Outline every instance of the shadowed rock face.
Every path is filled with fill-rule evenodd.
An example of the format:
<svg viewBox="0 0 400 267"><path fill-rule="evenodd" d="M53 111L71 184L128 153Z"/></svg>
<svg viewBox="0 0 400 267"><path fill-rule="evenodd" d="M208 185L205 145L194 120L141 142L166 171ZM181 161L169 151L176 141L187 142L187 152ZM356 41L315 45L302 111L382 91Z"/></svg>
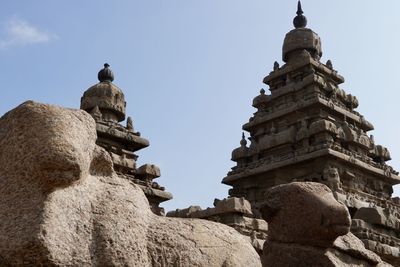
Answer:
<svg viewBox="0 0 400 267"><path fill-rule="evenodd" d="M137 266L261 266L259 257L249 242L232 228L220 224L194 219L174 219L156 216L150 211L148 202L141 189L127 180L117 177L112 168L112 162L108 154L95 144L95 122L85 111L72 110L30 102L26 102L3 116L0 121L0 261L3 266Z"/></svg>
<svg viewBox="0 0 400 267"><path fill-rule="evenodd" d="M350 233L350 216L345 206L337 202L329 188L323 184L310 182L295 182L274 187L266 192L266 200L261 209L262 216L269 224L268 238L264 245L262 260L263 266L285 267L294 266L387 266L375 253L365 249L363 243L356 237Z"/></svg>

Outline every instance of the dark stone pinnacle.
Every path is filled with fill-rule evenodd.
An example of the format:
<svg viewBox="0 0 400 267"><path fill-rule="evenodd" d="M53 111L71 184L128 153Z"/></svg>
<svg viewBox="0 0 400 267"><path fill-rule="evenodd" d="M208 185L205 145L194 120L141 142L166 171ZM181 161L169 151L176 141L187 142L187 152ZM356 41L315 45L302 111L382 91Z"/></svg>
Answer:
<svg viewBox="0 0 400 267"><path fill-rule="evenodd" d="M298 2L297 13L296 11L297 16L294 18L293 23L294 27L297 28L305 28L307 24L307 18L303 15L303 11L302 9L300 0Z"/></svg>
<svg viewBox="0 0 400 267"><path fill-rule="evenodd" d="M104 66L104 68L99 71L98 76L98 80L101 82L112 82L114 79L114 75L111 69L109 67L111 66L107 63L105 63Z"/></svg>

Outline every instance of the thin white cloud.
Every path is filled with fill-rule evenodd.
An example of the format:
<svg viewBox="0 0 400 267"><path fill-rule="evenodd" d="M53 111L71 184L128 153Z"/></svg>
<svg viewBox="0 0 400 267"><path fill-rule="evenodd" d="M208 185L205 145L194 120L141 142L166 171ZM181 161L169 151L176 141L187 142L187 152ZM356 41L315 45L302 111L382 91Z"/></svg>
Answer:
<svg viewBox="0 0 400 267"><path fill-rule="evenodd" d="M3 37L0 41L0 48L5 48L13 46L22 46L26 45L43 43L47 43L56 38L56 35L49 33L38 28L30 24L26 21L16 17L13 17L6 22L4 26L4 32Z"/></svg>

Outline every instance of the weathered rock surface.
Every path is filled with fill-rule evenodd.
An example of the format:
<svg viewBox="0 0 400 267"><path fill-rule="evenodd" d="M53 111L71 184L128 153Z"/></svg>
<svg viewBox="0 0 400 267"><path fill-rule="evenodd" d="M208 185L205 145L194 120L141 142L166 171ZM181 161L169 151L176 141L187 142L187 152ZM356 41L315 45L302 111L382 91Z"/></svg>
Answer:
<svg viewBox="0 0 400 267"><path fill-rule="evenodd" d="M350 216L345 206L336 201L330 189L323 184L310 182L295 182L274 187L267 191L266 200L261 209L263 218L269 223L268 238L264 245L262 260L264 266L282 267L287 266L382 266L391 266L383 262L378 255L366 249L361 241L350 232Z"/></svg>
<svg viewBox="0 0 400 267"><path fill-rule="evenodd" d="M0 120L0 260L2 266L213 266L260 266L259 256L249 243L232 228L216 223L193 219L182 219L159 217L150 211L148 202L141 189L130 181L119 177L114 172L109 154L95 144L96 136L95 122L86 112L30 102L26 102L3 116Z"/></svg>

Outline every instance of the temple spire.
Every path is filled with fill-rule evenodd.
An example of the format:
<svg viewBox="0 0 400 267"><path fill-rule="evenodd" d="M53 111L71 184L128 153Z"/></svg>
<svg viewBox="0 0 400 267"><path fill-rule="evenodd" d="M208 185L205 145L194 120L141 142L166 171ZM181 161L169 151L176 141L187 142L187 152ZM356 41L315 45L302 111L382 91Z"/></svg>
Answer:
<svg viewBox="0 0 400 267"><path fill-rule="evenodd" d="M294 27L297 28L305 28L307 24L307 19L303 14L303 12L300 0L298 2L297 10L296 14L298 15L294 18L293 23Z"/></svg>

